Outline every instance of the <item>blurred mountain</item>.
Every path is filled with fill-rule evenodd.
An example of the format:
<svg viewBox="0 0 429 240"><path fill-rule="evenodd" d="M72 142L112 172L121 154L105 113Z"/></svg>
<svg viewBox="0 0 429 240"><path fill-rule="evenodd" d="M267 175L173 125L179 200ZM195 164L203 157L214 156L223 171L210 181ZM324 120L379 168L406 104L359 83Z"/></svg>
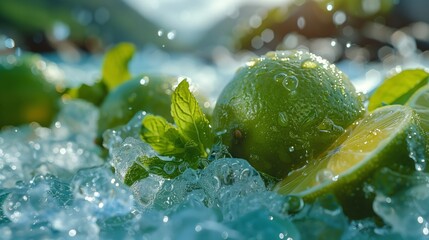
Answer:
<svg viewBox="0 0 429 240"><path fill-rule="evenodd" d="M0 33L15 39L16 45L28 50L39 52L54 51L62 47L73 47L87 51L93 52L102 50L107 46L122 41L127 41L132 42L139 46L146 44L153 44L159 46L164 45L168 40L159 37L157 34L159 27L141 15L121 0L38 0L4 0L0 2ZM169 43L167 47L175 48L174 43Z"/></svg>

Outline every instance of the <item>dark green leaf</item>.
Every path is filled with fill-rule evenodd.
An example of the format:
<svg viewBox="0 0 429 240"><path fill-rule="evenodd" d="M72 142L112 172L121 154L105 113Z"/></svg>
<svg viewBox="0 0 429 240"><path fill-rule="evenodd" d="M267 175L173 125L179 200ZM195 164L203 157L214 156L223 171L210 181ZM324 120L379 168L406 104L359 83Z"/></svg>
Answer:
<svg viewBox="0 0 429 240"><path fill-rule="evenodd" d="M129 186L130 186L135 182L139 180L143 179L149 176L149 174L145 168L144 168L140 162L134 162L132 166L127 169L127 172L124 178L124 183Z"/></svg>

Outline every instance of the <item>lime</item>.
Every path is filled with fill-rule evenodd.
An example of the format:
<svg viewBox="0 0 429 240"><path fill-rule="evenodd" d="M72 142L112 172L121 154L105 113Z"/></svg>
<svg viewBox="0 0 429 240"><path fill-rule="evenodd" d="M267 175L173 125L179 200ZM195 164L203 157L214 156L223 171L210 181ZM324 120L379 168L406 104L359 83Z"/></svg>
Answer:
<svg viewBox="0 0 429 240"><path fill-rule="evenodd" d="M54 74L56 69L53 64L43 59L38 55L28 53L21 56L9 55L0 57L0 128L9 125L19 125L32 122L37 122L44 126L48 126L56 115L59 109L59 101L61 97L61 91L58 87L60 83L63 79L59 76Z"/></svg>
<svg viewBox="0 0 429 240"><path fill-rule="evenodd" d="M352 123L364 113L362 99L346 76L332 64L318 56L307 52L299 51L280 51L268 53L264 56L250 61L238 71L230 83L224 88L217 101L213 114L213 128L222 135L223 143L229 147L229 151L233 156L247 159L257 170L278 178L284 178L290 171L305 165L308 160L324 151Z"/></svg>
<svg viewBox="0 0 429 240"><path fill-rule="evenodd" d="M376 170L384 166L396 171L407 174L416 171L423 162L417 162L422 159L410 159L410 149L412 145L414 152L425 152L425 140L421 136L422 132L415 112L410 107L399 105L392 105L379 108L362 119L357 121L349 127L345 133L341 136L322 154L303 168L293 171L284 179L276 185L275 190L282 194L291 194L301 196L306 201L312 201L323 194L330 193L335 194L342 204L345 212L351 217L358 218L368 215L372 210L371 196L366 196L364 190L365 186L371 186L371 180ZM412 142L416 139L420 142Z"/></svg>
<svg viewBox="0 0 429 240"><path fill-rule="evenodd" d="M411 107L416 111L420 118L420 122L422 127L426 132L428 135L429 133L429 85L426 85L413 94L407 102L406 105L410 106Z"/></svg>
<svg viewBox="0 0 429 240"><path fill-rule="evenodd" d="M185 78L168 75L147 74L143 74L121 84L109 92L103 101L100 107L100 115L98 127L99 136L106 130L128 123L135 114L139 111L144 111L156 115L162 116L170 122L173 122L170 111L171 97L174 87ZM197 100L203 101L204 97L197 94ZM210 109L204 107L205 113L209 113Z"/></svg>

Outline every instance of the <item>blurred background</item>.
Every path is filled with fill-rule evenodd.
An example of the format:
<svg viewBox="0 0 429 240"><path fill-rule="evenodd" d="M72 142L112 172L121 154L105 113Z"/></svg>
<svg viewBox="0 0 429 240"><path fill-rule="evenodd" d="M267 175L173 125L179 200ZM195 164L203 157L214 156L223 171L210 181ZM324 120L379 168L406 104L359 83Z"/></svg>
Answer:
<svg viewBox="0 0 429 240"><path fill-rule="evenodd" d="M58 63L65 74L75 82L89 82L98 74L101 55L114 44L125 41L134 43L139 48L139 53L130 65L133 72L163 72L185 75L200 79L211 87L218 89L243 61L271 50L306 49L334 62L353 79L359 90L368 91L381 79L385 73L400 68L426 66L429 51L429 16L427 12L429 2L424 0L271 0L264 1L250 0L211 1L207 0L161 0L157 1L141 0L3 0L0 4L0 55L23 51L38 52Z"/></svg>

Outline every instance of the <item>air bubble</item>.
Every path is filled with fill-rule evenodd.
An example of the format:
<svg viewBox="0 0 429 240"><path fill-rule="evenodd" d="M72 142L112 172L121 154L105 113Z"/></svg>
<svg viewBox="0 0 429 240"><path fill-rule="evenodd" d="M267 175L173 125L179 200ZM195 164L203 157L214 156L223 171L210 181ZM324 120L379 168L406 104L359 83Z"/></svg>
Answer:
<svg viewBox="0 0 429 240"><path fill-rule="evenodd" d="M174 163L168 162L164 165L163 169L165 172L165 173L169 174L173 174L176 169L176 165Z"/></svg>
<svg viewBox="0 0 429 240"><path fill-rule="evenodd" d="M274 80L277 82L281 82L283 87L287 89L288 91L292 93L295 92L298 87L299 81L295 76L288 76L288 75L284 73L280 73L274 76Z"/></svg>
<svg viewBox="0 0 429 240"><path fill-rule="evenodd" d="M316 176L316 181L319 183L323 183L328 181L332 181L334 179L334 175L331 170L327 169L323 169L319 171Z"/></svg>

